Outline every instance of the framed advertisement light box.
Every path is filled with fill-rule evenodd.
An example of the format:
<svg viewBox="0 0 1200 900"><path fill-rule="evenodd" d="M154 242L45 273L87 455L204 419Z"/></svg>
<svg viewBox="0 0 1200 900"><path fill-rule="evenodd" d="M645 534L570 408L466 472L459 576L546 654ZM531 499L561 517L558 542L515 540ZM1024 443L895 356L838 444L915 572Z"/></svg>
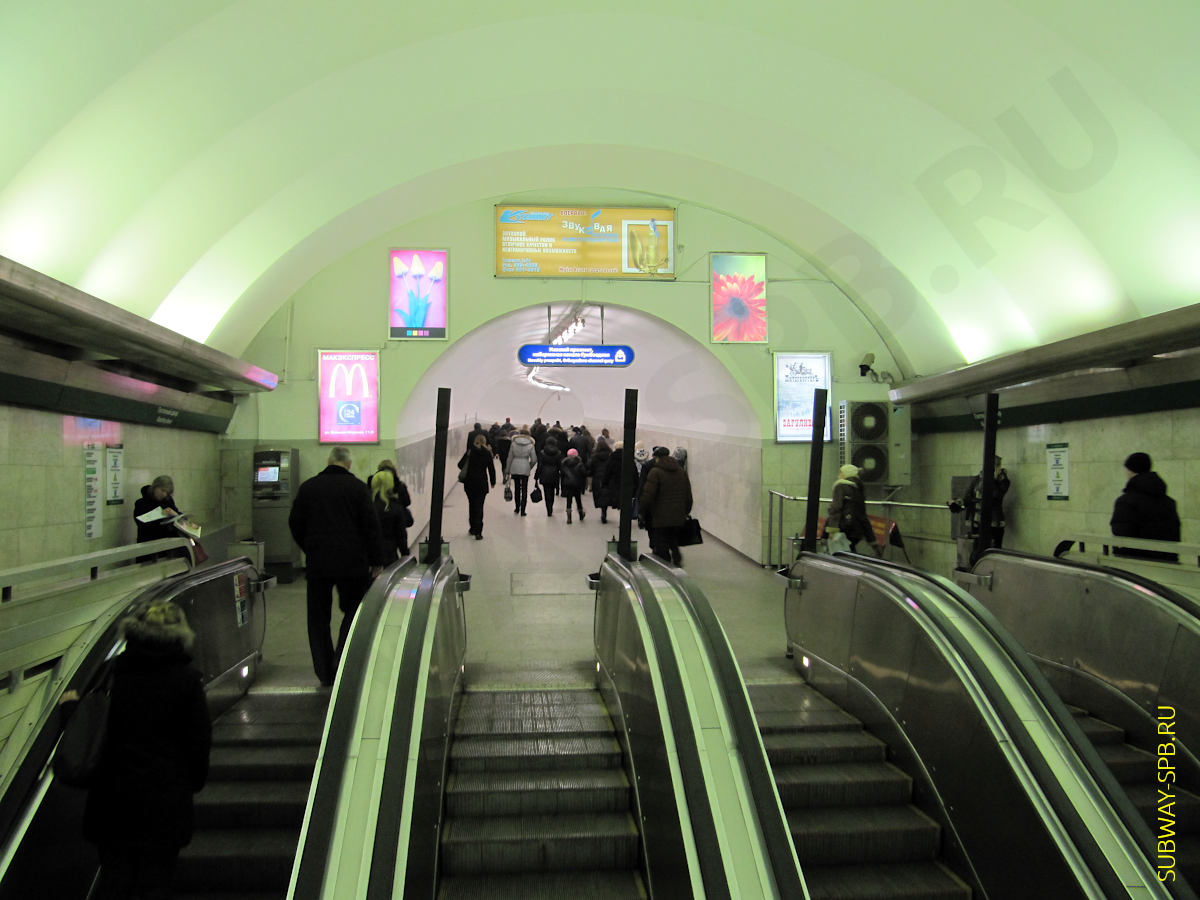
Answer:
<svg viewBox="0 0 1200 900"><path fill-rule="evenodd" d="M318 350L319 442L333 444L378 443L379 376L378 353L373 351Z"/></svg>
<svg viewBox="0 0 1200 900"><path fill-rule="evenodd" d="M774 374L774 401L777 442L811 442L814 416L814 394L816 389L823 388L829 391L831 387L831 355L827 353L796 353L774 352L773 356ZM827 404L823 440L827 442L831 441L832 401Z"/></svg>
<svg viewBox="0 0 1200 900"><path fill-rule="evenodd" d="M495 210L496 247L495 272L496 277L579 278L673 280L675 276L675 210L671 208L547 206L496 205Z"/></svg>
<svg viewBox="0 0 1200 900"><path fill-rule="evenodd" d="M716 343L767 343L767 257L765 253L744 253L712 252L710 256L710 308L711 342Z"/></svg>
<svg viewBox="0 0 1200 900"><path fill-rule="evenodd" d="M448 314L448 250L390 249L389 254L389 340L447 340Z"/></svg>

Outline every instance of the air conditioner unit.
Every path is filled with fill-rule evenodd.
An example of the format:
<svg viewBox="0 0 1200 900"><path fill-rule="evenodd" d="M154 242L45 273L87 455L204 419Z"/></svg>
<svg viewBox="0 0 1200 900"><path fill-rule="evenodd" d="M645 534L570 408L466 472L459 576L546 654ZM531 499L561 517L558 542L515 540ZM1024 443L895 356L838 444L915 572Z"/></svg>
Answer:
<svg viewBox="0 0 1200 900"><path fill-rule="evenodd" d="M899 407L883 401L842 401L839 405L839 465L850 463L858 467L863 484L894 486L911 484L911 421L908 407Z"/></svg>

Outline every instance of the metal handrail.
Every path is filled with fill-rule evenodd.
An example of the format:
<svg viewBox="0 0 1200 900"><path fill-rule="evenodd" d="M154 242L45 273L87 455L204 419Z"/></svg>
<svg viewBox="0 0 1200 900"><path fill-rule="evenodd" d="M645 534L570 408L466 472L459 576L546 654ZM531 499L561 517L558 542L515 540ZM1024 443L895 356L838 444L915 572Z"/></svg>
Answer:
<svg viewBox="0 0 1200 900"><path fill-rule="evenodd" d="M767 561L763 565L775 567L784 563L783 556L783 514L785 501L807 502L809 498L805 496L796 496L788 495L776 490L769 490ZM865 505L907 509L936 509L950 511L946 504L915 503L889 500L867 500ZM780 498L778 517L778 541L775 536L775 497ZM832 503L832 498L818 497L818 503Z"/></svg>

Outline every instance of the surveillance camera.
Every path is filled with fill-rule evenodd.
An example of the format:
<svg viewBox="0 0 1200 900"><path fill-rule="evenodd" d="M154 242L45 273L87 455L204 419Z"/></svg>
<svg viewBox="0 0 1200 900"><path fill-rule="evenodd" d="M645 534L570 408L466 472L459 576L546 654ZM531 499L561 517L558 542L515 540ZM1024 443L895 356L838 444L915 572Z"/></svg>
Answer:
<svg viewBox="0 0 1200 900"><path fill-rule="evenodd" d="M870 371L875 358L873 353L868 353L863 356L862 362L859 364L860 376L866 377Z"/></svg>

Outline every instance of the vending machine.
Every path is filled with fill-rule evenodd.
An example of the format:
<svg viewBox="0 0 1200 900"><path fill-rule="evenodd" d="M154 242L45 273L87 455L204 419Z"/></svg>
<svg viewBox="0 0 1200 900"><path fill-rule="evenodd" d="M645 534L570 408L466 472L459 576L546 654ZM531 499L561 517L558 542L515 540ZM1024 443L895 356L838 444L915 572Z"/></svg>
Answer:
<svg viewBox="0 0 1200 900"><path fill-rule="evenodd" d="M265 448L254 451L252 466L252 526L255 538L264 543L264 561L268 571L277 576L281 583L290 583L294 578L295 570L301 566L301 550L292 539L288 526L288 517L299 486L299 468L298 449L281 449Z"/></svg>

